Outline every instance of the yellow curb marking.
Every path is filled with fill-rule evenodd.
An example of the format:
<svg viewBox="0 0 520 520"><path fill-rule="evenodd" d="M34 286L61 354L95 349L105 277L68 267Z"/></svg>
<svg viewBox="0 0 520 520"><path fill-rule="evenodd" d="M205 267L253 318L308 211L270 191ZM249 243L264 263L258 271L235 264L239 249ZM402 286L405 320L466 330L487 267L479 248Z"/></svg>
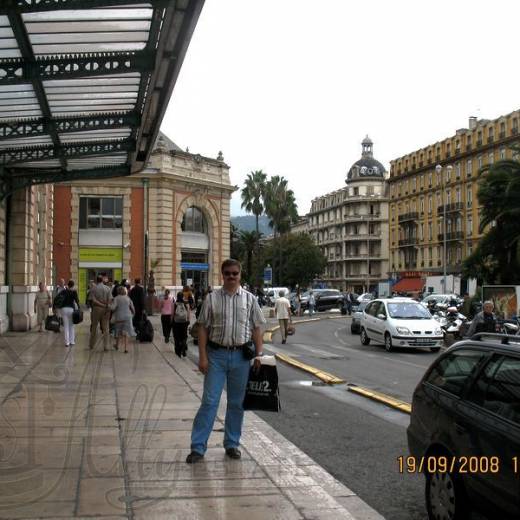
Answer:
<svg viewBox="0 0 520 520"><path fill-rule="evenodd" d="M384 404L398 410L411 415L411 405L405 402L382 393L362 387L350 384L349 383L348 390L373 400Z"/></svg>
<svg viewBox="0 0 520 520"><path fill-rule="evenodd" d="M312 374L324 382L328 384L342 384L347 382L331 374L321 370L315 368L311 366L296 360L284 354L275 354L276 358L292 366Z"/></svg>

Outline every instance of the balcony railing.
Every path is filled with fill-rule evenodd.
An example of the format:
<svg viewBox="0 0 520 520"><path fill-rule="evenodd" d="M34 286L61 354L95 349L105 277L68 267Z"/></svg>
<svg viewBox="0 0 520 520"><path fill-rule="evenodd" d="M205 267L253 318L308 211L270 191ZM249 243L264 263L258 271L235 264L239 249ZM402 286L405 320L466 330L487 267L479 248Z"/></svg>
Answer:
<svg viewBox="0 0 520 520"><path fill-rule="evenodd" d="M399 239L399 245L400 247L407 246L415 246L418 242L418 241L417 237L407 237L405 238Z"/></svg>
<svg viewBox="0 0 520 520"><path fill-rule="evenodd" d="M463 210L464 206L465 205L461 202L456 202L452 203L445 204L446 208L446 212L448 213L453 212L458 212ZM444 206L440 205L438 209L438 215L444 212Z"/></svg>
<svg viewBox="0 0 520 520"><path fill-rule="evenodd" d="M418 219L419 215L417 212L412 212L400 215L399 215L398 219L399 223L404 222L411 221L415 221Z"/></svg>
<svg viewBox="0 0 520 520"><path fill-rule="evenodd" d="M464 233L461 231L458 231L454 232L448 232L446 235L446 240L449 241L454 241L463 240L464 238ZM444 237L444 233L440 233L437 235L438 241L443 241Z"/></svg>

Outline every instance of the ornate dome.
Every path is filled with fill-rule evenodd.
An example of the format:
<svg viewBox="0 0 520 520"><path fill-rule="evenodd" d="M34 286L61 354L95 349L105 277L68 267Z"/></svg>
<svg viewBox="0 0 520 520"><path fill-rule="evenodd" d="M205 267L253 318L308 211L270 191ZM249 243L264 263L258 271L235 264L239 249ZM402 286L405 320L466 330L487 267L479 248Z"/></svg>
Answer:
<svg viewBox="0 0 520 520"><path fill-rule="evenodd" d="M357 179L373 178L384 179L385 169L381 163L373 158L373 143L367 135L362 142L362 157L352 165L347 175L346 182Z"/></svg>

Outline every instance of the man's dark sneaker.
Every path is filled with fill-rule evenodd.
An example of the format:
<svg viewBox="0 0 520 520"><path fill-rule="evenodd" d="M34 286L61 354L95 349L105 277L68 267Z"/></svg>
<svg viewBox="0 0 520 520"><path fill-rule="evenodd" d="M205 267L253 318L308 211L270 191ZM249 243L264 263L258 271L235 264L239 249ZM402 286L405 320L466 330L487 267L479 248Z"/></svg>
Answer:
<svg viewBox="0 0 520 520"><path fill-rule="evenodd" d="M282 344L286 344L286 340L284 338L282 341Z"/></svg>
<svg viewBox="0 0 520 520"><path fill-rule="evenodd" d="M227 448L225 451L227 456L231 458L237 460L241 458L241 453L239 449L235 448Z"/></svg>
<svg viewBox="0 0 520 520"><path fill-rule="evenodd" d="M204 458L204 455L194 451L193 451L187 456L186 461L186 463L189 464L193 464L198 462Z"/></svg>

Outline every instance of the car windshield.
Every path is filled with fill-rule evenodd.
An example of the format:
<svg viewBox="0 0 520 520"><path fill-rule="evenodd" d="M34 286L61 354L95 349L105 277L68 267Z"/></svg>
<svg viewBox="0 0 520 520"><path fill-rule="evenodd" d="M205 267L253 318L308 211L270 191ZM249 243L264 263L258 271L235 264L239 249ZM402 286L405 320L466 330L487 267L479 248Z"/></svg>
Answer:
<svg viewBox="0 0 520 520"><path fill-rule="evenodd" d="M388 303L388 311L391 318L398 319L431 319L431 316L427 309L420 305L414 302L405 302L401 303Z"/></svg>

